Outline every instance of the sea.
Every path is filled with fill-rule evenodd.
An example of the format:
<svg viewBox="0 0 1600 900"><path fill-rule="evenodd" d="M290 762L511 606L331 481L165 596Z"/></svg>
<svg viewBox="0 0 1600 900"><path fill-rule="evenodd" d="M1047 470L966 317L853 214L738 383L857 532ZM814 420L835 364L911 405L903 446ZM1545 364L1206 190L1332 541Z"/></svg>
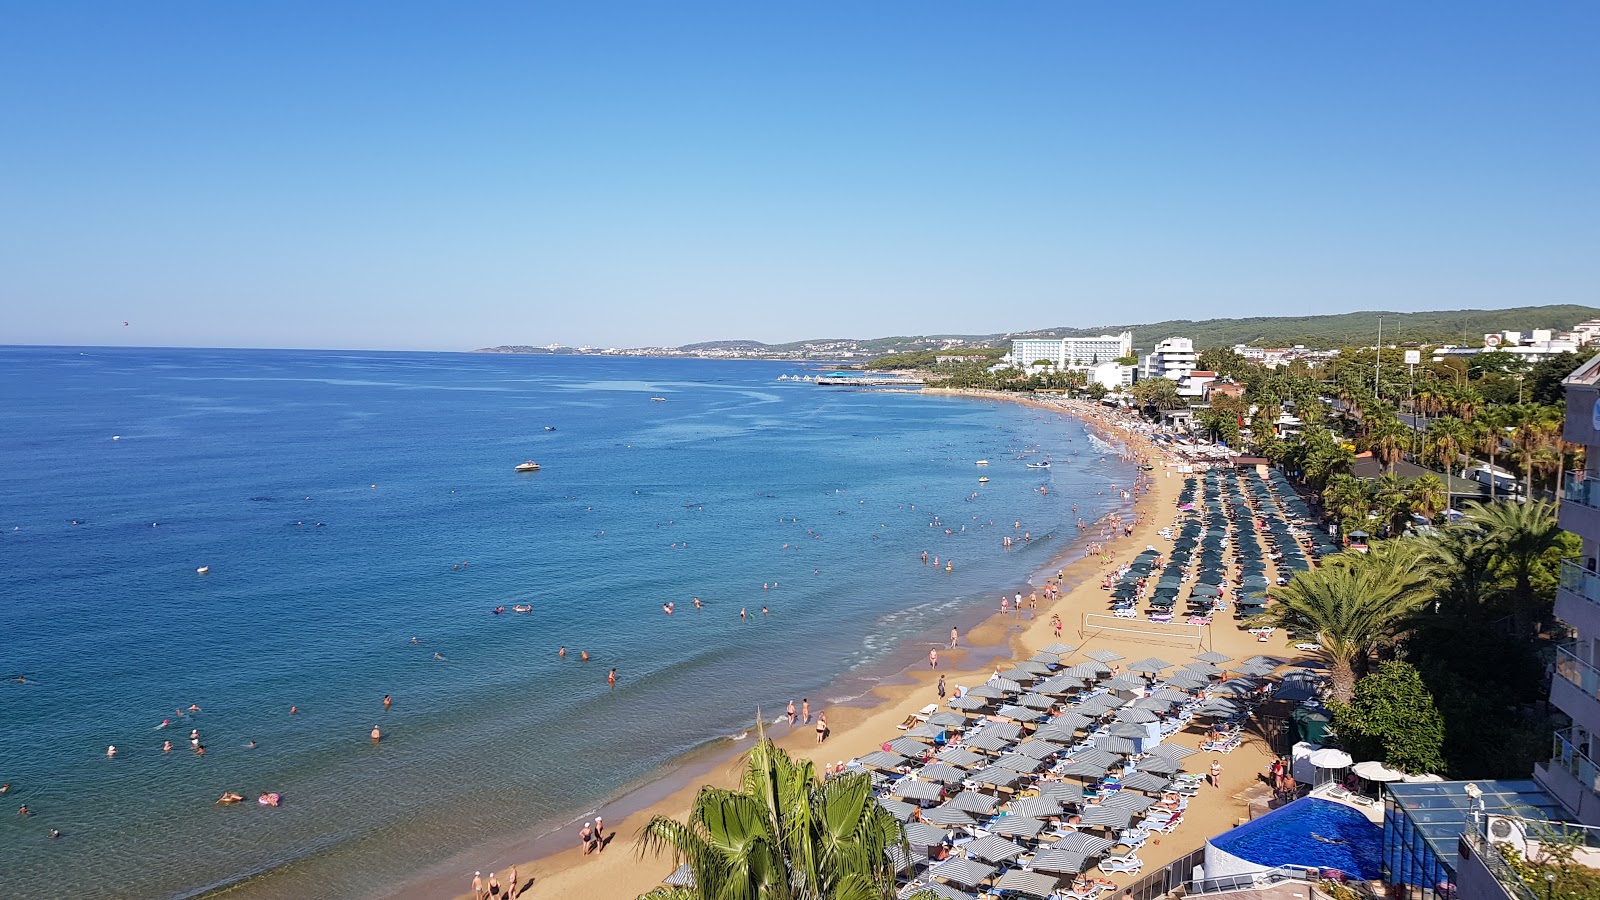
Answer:
<svg viewBox="0 0 1600 900"><path fill-rule="evenodd" d="M997 608L1001 592L1023 588L1079 534L1075 523L1108 513L1133 473L1073 419L1014 403L912 392L833 389L787 379L828 369L794 363L582 356L250 350L0 347L0 783L0 897L190 897L233 886L229 896L382 896L440 861L501 839L556 830L706 748L748 746L758 716L770 723L792 698L820 710L856 698ZM262 792L280 794L280 807L258 805ZM245 803L215 804L229 790Z"/></svg>

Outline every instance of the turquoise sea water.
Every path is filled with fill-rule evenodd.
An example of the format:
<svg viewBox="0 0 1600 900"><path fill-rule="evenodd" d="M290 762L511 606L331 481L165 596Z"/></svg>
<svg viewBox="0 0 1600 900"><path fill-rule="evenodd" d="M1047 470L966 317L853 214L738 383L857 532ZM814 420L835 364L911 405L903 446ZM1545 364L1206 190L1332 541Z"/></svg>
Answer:
<svg viewBox="0 0 1600 900"><path fill-rule="evenodd" d="M0 676L0 780L14 784L0 809L0 897L177 896L259 875L255 891L311 871L330 896L368 896L484 839L557 827L683 752L747 731L759 705L771 720L792 697L825 709L994 609L1000 587L1019 584L1075 535L1073 504L1085 519L1110 508L1111 484L1132 479L1125 465L1092 452L1078 423L1011 404L910 394L836 391L776 379L797 366L748 362L339 352L0 348ZM282 793L282 807L213 805L226 790ZM1051 470L1027 470L1019 456L1036 449L1055 460ZM921 563L922 550L957 563L950 574ZM1034 541L1006 552L1001 538L1025 531ZM199 728L206 756L188 751L190 728ZM529 457L544 467L531 475L511 471Z"/></svg>

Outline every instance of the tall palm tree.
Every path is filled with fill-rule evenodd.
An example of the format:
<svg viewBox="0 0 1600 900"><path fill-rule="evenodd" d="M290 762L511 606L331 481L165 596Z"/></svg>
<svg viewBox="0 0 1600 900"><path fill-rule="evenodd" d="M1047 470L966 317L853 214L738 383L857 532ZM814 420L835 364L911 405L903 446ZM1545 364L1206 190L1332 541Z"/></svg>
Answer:
<svg viewBox="0 0 1600 900"><path fill-rule="evenodd" d="M1523 503L1470 503L1465 510L1467 520L1481 529L1495 558L1514 579L1514 600L1522 614L1533 614L1536 601L1532 585L1532 577L1538 561L1549 551L1559 545L1561 532L1552 503L1530 500Z"/></svg>
<svg viewBox="0 0 1600 900"><path fill-rule="evenodd" d="M1495 548L1488 534L1476 522L1464 521L1440 530L1428 541L1428 549L1437 574L1435 599L1444 607L1470 621L1479 618L1479 612L1493 599L1499 579L1495 567Z"/></svg>
<svg viewBox="0 0 1600 900"><path fill-rule="evenodd" d="M1351 523L1364 524L1371 505L1371 494L1366 481L1347 474L1336 474L1329 478L1321 496L1327 512L1339 520L1342 532L1347 533L1352 529Z"/></svg>
<svg viewBox="0 0 1600 900"><path fill-rule="evenodd" d="M1453 417L1441 417L1431 422L1426 429L1426 443L1428 454L1439 462L1447 474L1453 474L1453 467L1467 448L1471 440L1470 427L1461 420Z"/></svg>
<svg viewBox="0 0 1600 900"><path fill-rule="evenodd" d="M1409 481L1406 490L1407 500L1412 511L1431 519L1448 506L1449 493L1445 482L1433 474L1425 474Z"/></svg>
<svg viewBox="0 0 1600 900"><path fill-rule="evenodd" d="M907 851L902 825L873 800L869 775L853 773L820 782L810 761L794 759L764 738L749 753L740 790L703 787L684 822L657 815L640 834L639 855L669 851L689 865L695 884L686 888L661 887L644 895L641 900L890 900L896 895L895 871L888 854L892 847Z"/></svg>
<svg viewBox="0 0 1600 900"><path fill-rule="evenodd" d="M1551 411L1547 408L1524 403L1512 408L1512 423L1511 442L1518 451L1524 471L1525 485L1525 496L1532 500L1532 484L1537 454L1548 445L1551 438Z"/></svg>
<svg viewBox="0 0 1600 900"><path fill-rule="evenodd" d="M1493 477L1496 456L1500 451L1505 439L1505 430L1509 424L1509 416L1504 407L1490 407L1483 410L1472 424L1475 449L1487 456L1491 475L1489 479L1490 495L1491 502L1495 500L1497 495L1497 480Z"/></svg>
<svg viewBox="0 0 1600 900"><path fill-rule="evenodd" d="M1281 626L1298 633L1316 635L1321 655L1331 674L1333 699L1348 703L1353 696L1354 684L1374 650L1392 641L1411 615L1432 599L1432 567L1425 543L1412 537L1379 543L1368 553L1345 553L1334 556L1318 569L1297 573L1288 585L1269 591L1276 602L1250 621L1251 625Z"/></svg>
<svg viewBox="0 0 1600 900"><path fill-rule="evenodd" d="M1393 474L1395 465L1403 456L1404 450L1412 436L1412 430L1393 417L1388 417L1374 424L1370 432L1370 444L1374 457L1384 463L1389 474Z"/></svg>

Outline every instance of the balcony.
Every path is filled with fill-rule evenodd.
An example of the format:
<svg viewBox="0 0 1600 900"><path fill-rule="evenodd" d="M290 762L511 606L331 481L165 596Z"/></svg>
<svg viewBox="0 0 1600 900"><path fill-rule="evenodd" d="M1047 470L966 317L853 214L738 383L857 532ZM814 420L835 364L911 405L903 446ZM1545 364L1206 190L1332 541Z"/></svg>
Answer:
<svg viewBox="0 0 1600 900"><path fill-rule="evenodd" d="M1585 661L1567 646L1558 646L1554 669L1556 674L1578 688L1591 699L1600 700L1600 669Z"/></svg>
<svg viewBox="0 0 1600 900"><path fill-rule="evenodd" d="M1554 676L1549 700L1579 724L1592 733L1600 734L1600 668L1590 663L1572 646L1558 647L1552 669Z"/></svg>
<svg viewBox="0 0 1600 900"><path fill-rule="evenodd" d="M1600 540L1600 474L1571 471L1564 473L1558 519L1562 528L1590 540Z"/></svg>
<svg viewBox="0 0 1600 900"><path fill-rule="evenodd" d="M1563 502L1576 503L1594 509L1600 509L1600 477L1580 471L1566 471L1563 481Z"/></svg>
<svg viewBox="0 0 1600 900"><path fill-rule="evenodd" d="M1570 731L1555 732L1553 739L1553 755L1548 766L1553 769L1559 768L1571 774L1585 788L1592 794L1600 795L1600 766L1579 750L1570 740Z"/></svg>
<svg viewBox="0 0 1600 900"><path fill-rule="evenodd" d="M1560 588L1600 607L1600 573L1590 571L1570 560L1563 560L1561 564L1560 577Z"/></svg>

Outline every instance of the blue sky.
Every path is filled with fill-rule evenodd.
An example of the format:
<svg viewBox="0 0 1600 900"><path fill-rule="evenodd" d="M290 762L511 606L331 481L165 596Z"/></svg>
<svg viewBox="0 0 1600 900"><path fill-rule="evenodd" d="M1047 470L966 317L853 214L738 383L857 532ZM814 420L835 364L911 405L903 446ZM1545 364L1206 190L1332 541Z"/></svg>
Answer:
<svg viewBox="0 0 1600 900"><path fill-rule="evenodd" d="M1370 309L1489 307L1600 299L1600 55L1592 51L1600 3L1181 2L431 3L0 3L0 342L463 349L503 343L673 344L706 339L993 332L1064 325Z"/></svg>

